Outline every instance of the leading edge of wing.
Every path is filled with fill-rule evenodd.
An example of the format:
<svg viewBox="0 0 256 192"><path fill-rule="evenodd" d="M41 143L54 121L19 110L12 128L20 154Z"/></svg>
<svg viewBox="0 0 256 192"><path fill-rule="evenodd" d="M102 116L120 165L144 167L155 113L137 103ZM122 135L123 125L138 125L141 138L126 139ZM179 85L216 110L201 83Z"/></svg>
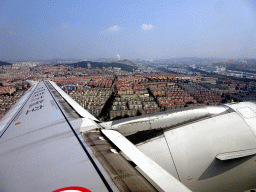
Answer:
<svg viewBox="0 0 256 192"><path fill-rule="evenodd" d="M10 110L1 120L0 123L0 139L2 135L7 128L15 117L17 116L19 112L26 103L32 94L36 87L37 87L38 83L34 83L36 84L28 90L18 101Z"/></svg>
<svg viewBox="0 0 256 192"><path fill-rule="evenodd" d="M99 120L92 115L86 110L75 101L59 87L53 82L51 81L49 81L51 84L59 93L72 107L80 116L84 118L88 118L93 120L97 122L99 122Z"/></svg>

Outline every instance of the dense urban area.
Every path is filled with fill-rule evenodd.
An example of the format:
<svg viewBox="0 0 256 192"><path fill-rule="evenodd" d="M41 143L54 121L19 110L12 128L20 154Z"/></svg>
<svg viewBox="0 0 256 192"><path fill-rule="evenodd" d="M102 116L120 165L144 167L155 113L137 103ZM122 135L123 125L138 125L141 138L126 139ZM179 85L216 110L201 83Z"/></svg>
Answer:
<svg viewBox="0 0 256 192"><path fill-rule="evenodd" d="M219 105L223 103L245 101L256 101L256 67L255 69L256 60L251 59L243 60L200 59L198 58L179 58L181 59L159 60L155 61L149 60L136 60L134 61L122 60L117 61L104 59L92 61L57 61L49 63L40 62L16 62L10 63L0 62L0 120L8 111L22 96L29 89L31 81L49 80L53 81L82 106L101 121L113 120L180 108L198 105Z"/></svg>

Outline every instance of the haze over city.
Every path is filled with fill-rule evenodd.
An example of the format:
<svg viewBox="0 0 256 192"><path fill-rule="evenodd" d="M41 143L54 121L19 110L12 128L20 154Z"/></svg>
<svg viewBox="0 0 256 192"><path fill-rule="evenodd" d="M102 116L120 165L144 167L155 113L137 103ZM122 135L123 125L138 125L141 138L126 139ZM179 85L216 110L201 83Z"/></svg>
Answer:
<svg viewBox="0 0 256 192"><path fill-rule="evenodd" d="M165 59L179 57L209 57L232 58L255 58L256 48L255 2L247 0L222 1L218 0L196 1L177 0L161 1L106 1L102 0L96 1L49 1L8 0L0 2L0 43L1 47L0 60L29 60L63 58L88 59L96 58L147 59Z"/></svg>

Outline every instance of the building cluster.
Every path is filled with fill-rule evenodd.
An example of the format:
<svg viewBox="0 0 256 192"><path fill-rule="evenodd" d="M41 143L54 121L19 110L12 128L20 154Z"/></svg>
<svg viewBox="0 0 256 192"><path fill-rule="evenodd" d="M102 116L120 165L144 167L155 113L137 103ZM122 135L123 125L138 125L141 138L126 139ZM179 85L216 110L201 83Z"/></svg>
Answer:
<svg viewBox="0 0 256 192"><path fill-rule="evenodd" d="M63 90L67 93L77 102L83 107L96 117L99 117L106 102L110 97L113 93L113 88L111 88L114 81L114 76L112 75L97 75L93 74L89 76L72 76L66 77L56 78L55 77L53 81L60 86L61 86Z"/></svg>
<svg viewBox="0 0 256 192"><path fill-rule="evenodd" d="M0 87L0 119L4 116L13 105L20 99L27 89L28 89L29 85L26 81L20 80L14 81L9 81L5 79L0 82L1 86Z"/></svg>
<svg viewBox="0 0 256 192"><path fill-rule="evenodd" d="M40 63L36 62L17 62L19 63L14 63L12 64L12 68L17 68L17 69L21 67L34 67L38 65Z"/></svg>
<svg viewBox="0 0 256 192"><path fill-rule="evenodd" d="M93 88L89 89L81 91L73 91L69 92L69 95L77 102L83 107L96 117L98 117L100 114L107 100L109 99L113 92L113 90L108 88L102 89L96 88Z"/></svg>
<svg viewBox="0 0 256 192"><path fill-rule="evenodd" d="M135 94L129 94L127 95L120 95L116 97L114 101L110 111L109 112L109 118L112 119L124 117L130 117L134 116L147 114L159 112L161 110L160 109L156 102L155 102L153 97L149 96L149 93L145 96L141 97L137 97L137 95Z"/></svg>
<svg viewBox="0 0 256 192"><path fill-rule="evenodd" d="M206 105L217 105L221 102L223 98L215 92L212 91L196 83L190 82L188 83L181 83L180 85L182 88L183 89L195 98L199 103L203 103Z"/></svg>
<svg viewBox="0 0 256 192"><path fill-rule="evenodd" d="M18 92L17 92L11 95L7 94L1 94L0 97L0 119L4 116L15 103L23 96L26 91L26 89L23 90Z"/></svg>
<svg viewBox="0 0 256 192"><path fill-rule="evenodd" d="M96 75L92 76L80 77L74 76L63 78L54 78L53 82L54 81L57 84L61 86L66 90L82 89L86 86L94 87L109 88L112 86L114 80L114 76L112 75ZM82 85L83 87L81 87Z"/></svg>
<svg viewBox="0 0 256 192"><path fill-rule="evenodd" d="M218 79L217 78L209 77L199 76L197 76L193 78L193 82L197 83L208 84L216 84L216 83Z"/></svg>
<svg viewBox="0 0 256 192"><path fill-rule="evenodd" d="M12 86L2 86L4 87L0 87L0 95L7 94L11 95L12 94L16 91L16 88Z"/></svg>
<svg viewBox="0 0 256 192"><path fill-rule="evenodd" d="M161 72L155 68L149 74L142 70L135 70L131 72L124 71L116 67L99 68L93 69L90 66L86 68L81 68L65 65L37 65L37 66L26 64L16 64L12 66L0 66L0 119L23 94L29 86L26 80L31 80L35 81L48 80L54 81L57 84L76 101L93 115L104 120L110 120L141 115L190 106L197 105L217 105L221 103L236 101L256 101L256 83L252 80L237 80L207 75L199 72L188 74L169 73ZM176 68L180 67L177 64Z"/></svg>
<svg viewBox="0 0 256 192"><path fill-rule="evenodd" d="M29 67L25 67L17 69L13 68L10 66L2 66L0 69L0 76L1 82L2 84L15 83L18 81L26 80L31 78L32 79L36 76L30 72L30 68Z"/></svg>
<svg viewBox="0 0 256 192"><path fill-rule="evenodd" d="M61 77L66 75L71 71L73 71L69 68L72 68L67 66L61 65L56 66L50 65L40 65L32 70L35 72L39 72L37 73L48 75L54 77Z"/></svg>
<svg viewBox="0 0 256 192"><path fill-rule="evenodd" d="M223 97L225 101L238 101L236 102L243 101L256 101L256 85L254 81L245 82L243 81L227 80L223 80L221 81L220 81L216 84L205 84L201 86L203 86L209 90L210 90L217 93L217 94L222 96L222 99Z"/></svg>
<svg viewBox="0 0 256 192"><path fill-rule="evenodd" d="M104 79L101 78L103 77L96 79L91 79L91 81L87 84L90 86L94 87L109 88L112 86L113 80L114 79L112 75L112 77L106 77L106 75Z"/></svg>
<svg viewBox="0 0 256 192"><path fill-rule="evenodd" d="M195 104L197 104L198 103L196 99L177 85L180 85L177 83L168 83L163 86L165 84L162 84L159 91L157 93L156 88L152 89L155 90L153 93L157 98L157 100L159 104L162 108L163 109L167 110L172 109L184 107L188 105ZM159 95L156 94L160 92L161 94Z"/></svg>
<svg viewBox="0 0 256 192"><path fill-rule="evenodd" d="M115 97L110 111L109 112L109 118L112 119L124 117L129 117L133 116L146 114L158 112L160 111L158 104L157 104L152 96L150 96L148 90L146 86L146 82L149 82L147 78L143 76L131 76L127 77L119 77L115 84L117 92L116 97Z"/></svg>

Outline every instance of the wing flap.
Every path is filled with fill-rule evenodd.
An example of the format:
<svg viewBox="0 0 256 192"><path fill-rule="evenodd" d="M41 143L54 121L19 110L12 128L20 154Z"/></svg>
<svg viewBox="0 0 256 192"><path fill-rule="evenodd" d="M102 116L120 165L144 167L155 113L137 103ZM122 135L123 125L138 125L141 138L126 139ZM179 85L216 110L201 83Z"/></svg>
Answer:
<svg viewBox="0 0 256 192"><path fill-rule="evenodd" d="M117 152L109 142L109 141L104 139L99 131L93 130L87 131L82 133L83 138L93 151L95 155L100 162L107 171L109 175L116 185L120 191L145 191L156 192L157 190L135 169L133 165L128 162L121 154Z"/></svg>
<svg viewBox="0 0 256 192"><path fill-rule="evenodd" d="M223 161L228 160L239 158L245 157L249 156L254 155L256 154L256 149L247 149L249 150L236 151L232 152L222 153L217 155L216 158Z"/></svg>
<svg viewBox="0 0 256 192"><path fill-rule="evenodd" d="M141 171L147 176L152 183L158 190L165 191L178 191L176 192L183 191L190 191L189 189L182 184L175 178L166 171L143 153L132 143L122 135L118 132L113 130L102 130L102 133L119 149L137 166L138 166Z"/></svg>

